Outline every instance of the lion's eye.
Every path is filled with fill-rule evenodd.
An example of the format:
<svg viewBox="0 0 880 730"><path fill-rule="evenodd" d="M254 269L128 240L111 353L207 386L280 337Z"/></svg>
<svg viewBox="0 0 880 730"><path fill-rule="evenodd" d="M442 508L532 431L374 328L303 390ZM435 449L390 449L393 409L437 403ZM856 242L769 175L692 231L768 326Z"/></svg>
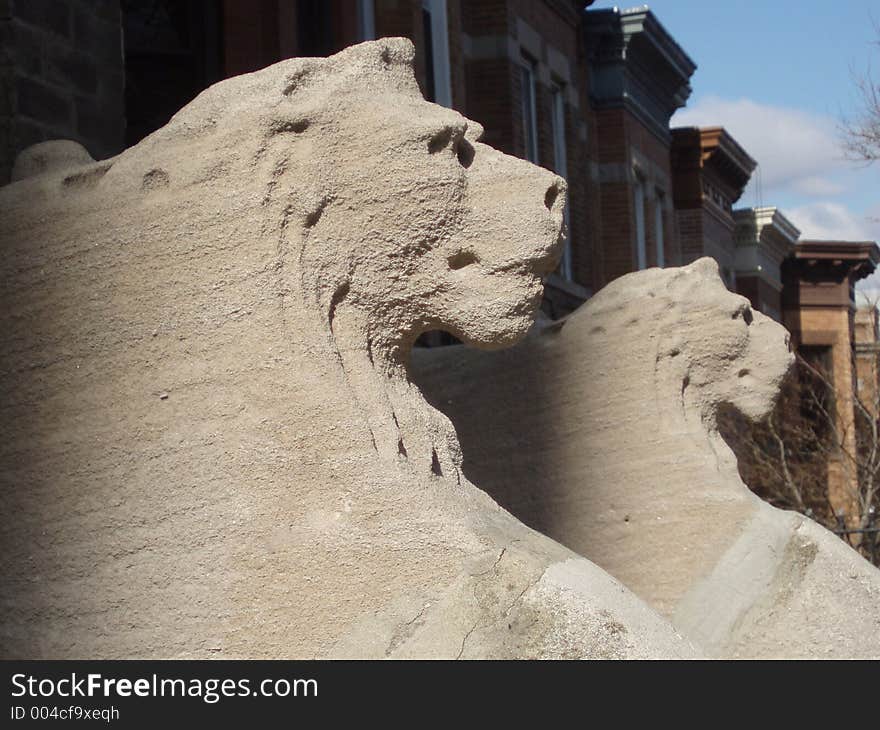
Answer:
<svg viewBox="0 0 880 730"><path fill-rule="evenodd" d="M445 149L451 141L455 130L450 127L446 127L432 137L428 144L428 150L430 154L435 154Z"/></svg>
<svg viewBox="0 0 880 730"><path fill-rule="evenodd" d="M464 168L468 168L473 162L475 151L472 145L465 139L463 130L450 126L442 129L433 136L428 143L428 150L430 154L436 154L446 149L451 146L459 162Z"/></svg>
<svg viewBox="0 0 880 730"><path fill-rule="evenodd" d="M737 319L741 316L747 326L752 324L753 319L753 315L751 310L748 305L744 305L739 309L735 311L732 315L732 319Z"/></svg>

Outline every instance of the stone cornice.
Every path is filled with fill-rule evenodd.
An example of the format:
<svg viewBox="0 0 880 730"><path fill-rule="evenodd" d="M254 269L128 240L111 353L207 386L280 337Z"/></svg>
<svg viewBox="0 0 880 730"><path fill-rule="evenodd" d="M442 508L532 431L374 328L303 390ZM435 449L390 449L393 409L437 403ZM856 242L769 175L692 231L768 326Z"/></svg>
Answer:
<svg viewBox="0 0 880 730"><path fill-rule="evenodd" d="M706 199L712 197L707 193L706 184L719 192L724 199L725 214L729 217L731 207L742 195L756 163L723 127L677 127L672 130L671 159L675 175L686 181L676 192L676 206L686 208L695 208L705 204Z"/></svg>
<svg viewBox="0 0 880 730"><path fill-rule="evenodd" d="M792 259L813 266L820 264L830 265L838 269L847 269L852 283L872 274L880 261L880 250L874 241L805 240L799 242L795 247L792 253Z"/></svg>
<svg viewBox="0 0 880 730"><path fill-rule="evenodd" d="M705 127L699 129L701 148L701 159L703 166L713 166L725 181L729 181L737 193L734 200L740 197L751 176L757 164L745 151L733 137L722 127Z"/></svg>
<svg viewBox="0 0 880 730"><path fill-rule="evenodd" d="M736 242L738 247L747 246L762 246L776 260L780 262L790 254L798 239L800 232L782 213L778 208L772 207L738 209L733 211L733 216L736 223Z"/></svg>
<svg viewBox="0 0 880 730"><path fill-rule="evenodd" d="M880 252L875 241L812 240L800 240L794 252L795 259L811 259L869 261L875 265L880 263Z"/></svg>
<svg viewBox="0 0 880 730"><path fill-rule="evenodd" d="M670 35L647 7L643 7L628 10L606 9L585 12L585 33L592 74L591 95L596 108L626 106L652 130L665 140L669 139L669 120L674 111L684 105L691 92L689 80L697 66Z"/></svg>

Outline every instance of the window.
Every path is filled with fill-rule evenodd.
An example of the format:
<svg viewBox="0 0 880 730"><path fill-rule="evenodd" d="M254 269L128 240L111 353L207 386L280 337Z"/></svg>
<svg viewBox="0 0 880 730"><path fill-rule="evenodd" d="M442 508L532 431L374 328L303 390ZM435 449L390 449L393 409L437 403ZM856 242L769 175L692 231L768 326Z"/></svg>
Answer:
<svg viewBox="0 0 880 730"><path fill-rule="evenodd" d="M551 88L552 102L551 112L555 166L555 172L563 178L567 178L566 136L565 123L565 98L564 87L555 83ZM571 242L569 228L569 216L568 205L563 212L565 236L563 254L560 264L559 273L563 278L569 281L573 279Z"/></svg>
<svg viewBox="0 0 880 730"><path fill-rule="evenodd" d="M634 189L634 205L635 221L636 243L636 262L637 270L641 270L647 268L647 259L645 229L645 217L644 213L645 197L644 182L640 176L636 173Z"/></svg>
<svg viewBox="0 0 880 730"><path fill-rule="evenodd" d="M802 346L798 347L798 353L806 365L799 363L796 369L800 398L800 414L812 427L815 432L824 436L829 433L833 425L828 415L836 412L835 401L832 346Z"/></svg>
<svg viewBox="0 0 880 730"><path fill-rule="evenodd" d="M654 205L655 219L654 223L655 229L656 251L656 266L661 267L665 266L664 234L664 217L663 213L665 198L663 193L659 189L656 193L655 207Z"/></svg>
<svg viewBox="0 0 880 730"><path fill-rule="evenodd" d="M521 98L525 153L526 159L534 163L538 164L538 147L536 114L535 63L525 57L520 67L521 75Z"/></svg>
<svg viewBox="0 0 880 730"><path fill-rule="evenodd" d="M447 9L446 0L422 0L422 13L426 69L426 85L425 94L428 100L447 107L452 107L452 99L449 54Z"/></svg>

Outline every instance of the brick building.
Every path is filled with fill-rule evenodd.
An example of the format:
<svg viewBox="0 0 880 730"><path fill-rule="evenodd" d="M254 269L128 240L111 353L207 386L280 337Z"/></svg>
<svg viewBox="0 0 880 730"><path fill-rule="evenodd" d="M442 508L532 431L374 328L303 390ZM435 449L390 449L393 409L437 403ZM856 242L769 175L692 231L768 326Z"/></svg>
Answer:
<svg viewBox="0 0 880 730"><path fill-rule="evenodd" d="M779 322L783 321L782 308L783 283L782 276L782 264L791 255L801 232L775 206L734 210L733 217L735 224L735 291L749 298L754 308Z"/></svg>
<svg viewBox="0 0 880 730"><path fill-rule="evenodd" d="M416 74L426 98L452 107L484 124L486 143L556 171L568 179L567 239L563 263L547 282L544 309L553 318L567 314L613 278L646 266L683 264L705 254L715 257L728 287L749 297L756 308L781 320L781 265L799 232L776 208L733 210L756 164L722 127L669 129L670 116L687 101L695 64L648 8L591 10L591 0L201 0L181 4L170 0L0 0L0 36L4 41L0 65L0 183L7 181L15 153L41 139L64 137L81 141L96 159L113 155L165 123L180 107L213 82L297 55L327 55L362 40L391 35L409 36L416 48Z"/></svg>
<svg viewBox="0 0 880 730"><path fill-rule="evenodd" d="M672 141L669 121L674 111L684 105L691 91L689 80L696 66L646 6L629 10L608 9L586 13L584 27L591 79L590 94L594 110L598 157L599 208L601 217L597 239L592 251L592 264L587 274L594 290L627 272L652 266L676 265L681 259L673 212L673 181L670 149Z"/></svg>
<svg viewBox="0 0 880 730"><path fill-rule="evenodd" d="M711 256L718 261L721 274L729 288L736 289L736 241L734 233L736 227L732 206L740 197L756 166L755 162L722 127L703 128L689 127L672 129L671 163L673 174L674 206L682 264L687 264L703 256Z"/></svg>
<svg viewBox="0 0 880 730"><path fill-rule="evenodd" d="M872 273L880 262L880 252L875 242L817 241L799 241L782 266L783 285L783 323L791 334L793 345L804 359L828 378L833 386L835 427L841 449L828 460L828 499L834 510L851 516L859 514L858 506L853 504L854 486L858 478L849 455L857 454L855 399L858 367L863 377L871 372L864 364L858 366L855 330L856 312L855 285L858 280ZM860 330L862 351L877 346L864 340L873 333L863 325ZM877 389L876 381L861 383L861 391L868 393Z"/></svg>
<svg viewBox="0 0 880 730"><path fill-rule="evenodd" d="M854 318L854 347L855 359L856 391L864 405L875 420L880 418L880 321L880 314L875 303L871 302L857 307Z"/></svg>

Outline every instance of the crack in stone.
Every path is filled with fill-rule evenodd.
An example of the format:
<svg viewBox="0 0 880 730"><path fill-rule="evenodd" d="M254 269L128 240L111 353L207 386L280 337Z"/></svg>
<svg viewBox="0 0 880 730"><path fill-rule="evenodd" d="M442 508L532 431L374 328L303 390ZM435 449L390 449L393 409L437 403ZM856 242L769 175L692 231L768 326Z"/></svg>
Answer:
<svg viewBox="0 0 880 730"><path fill-rule="evenodd" d="M404 624L398 627L391 639L385 653L386 657L390 656L392 652L402 645L405 640L412 634L407 630L423 617L426 611L431 607L432 603L428 601L415 616Z"/></svg>
<svg viewBox="0 0 880 730"><path fill-rule="evenodd" d="M480 577L485 575L495 570L499 564L505 554L507 550L507 547L503 547L500 552L493 565L484 571L477 573L471 574L471 577Z"/></svg>
<svg viewBox="0 0 880 730"><path fill-rule="evenodd" d="M542 580L546 572L546 568L536 579L528 584L506 608L502 615L506 618L513 609L523 598L525 594ZM462 639L461 645L455 660L461 659L469 639L474 632L481 627L481 623L478 619L471 628L466 633ZM492 568L479 575L487 573L496 568L507 548L505 546ZM498 621L487 623L482 625L483 628L487 628ZM476 600L476 595L474 592L474 600Z"/></svg>

